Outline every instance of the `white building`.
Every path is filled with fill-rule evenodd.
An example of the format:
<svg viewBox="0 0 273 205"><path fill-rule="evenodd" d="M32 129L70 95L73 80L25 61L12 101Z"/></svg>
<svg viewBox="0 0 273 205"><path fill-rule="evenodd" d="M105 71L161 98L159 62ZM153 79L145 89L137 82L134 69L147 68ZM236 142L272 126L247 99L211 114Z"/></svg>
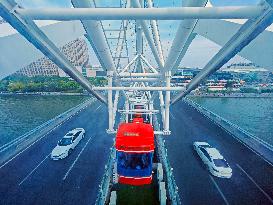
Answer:
<svg viewBox="0 0 273 205"><path fill-rule="evenodd" d="M212 85L208 86L208 91L213 91L211 92L218 91L225 91L226 90L225 86L221 85Z"/></svg>
<svg viewBox="0 0 273 205"><path fill-rule="evenodd" d="M227 67L222 69L222 71L229 72L243 73L258 72L267 72L268 70L261 67L256 66L255 64L249 63L240 63L238 64L232 64L228 66Z"/></svg>
<svg viewBox="0 0 273 205"><path fill-rule="evenodd" d="M30 77L35 76L41 75L42 76L53 76L68 77L68 75L63 71L55 64L50 60L46 57L43 57L16 72L16 74L28 76ZM82 39L78 38L78 39L72 41L67 44L60 49L68 59L81 73L83 72L82 67L86 66L88 62L89 58L88 49L87 44L84 39Z"/></svg>

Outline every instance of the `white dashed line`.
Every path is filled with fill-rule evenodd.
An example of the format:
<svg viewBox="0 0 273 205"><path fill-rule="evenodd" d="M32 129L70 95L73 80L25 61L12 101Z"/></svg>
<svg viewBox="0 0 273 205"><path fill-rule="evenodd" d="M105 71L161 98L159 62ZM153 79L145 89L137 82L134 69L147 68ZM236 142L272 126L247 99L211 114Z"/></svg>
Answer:
<svg viewBox="0 0 273 205"><path fill-rule="evenodd" d="M209 176L210 178L214 184L220 194L226 205L230 205L229 204L226 198L218 185L214 179L210 174Z"/></svg>
<svg viewBox="0 0 273 205"><path fill-rule="evenodd" d="M41 137L36 140L31 144L21 151L7 161L3 164L0 167L0 169L7 165L10 162L22 153L28 149L32 146L37 142L39 141L49 134L55 130L63 124L68 120L68 117L67 119L63 121L56 126L55 126L45 134ZM74 115L75 117L75 113L73 114L69 117L69 119L72 118ZM80 112L82 110L81 108ZM86 106L87 107L90 105ZM100 106L97 108L98 109Z"/></svg>
<svg viewBox="0 0 273 205"><path fill-rule="evenodd" d="M33 173L34 173L37 168L48 158L50 154L49 154L34 168L19 184L18 183L19 187L23 182L24 184L24 180L25 182L32 174Z"/></svg>
<svg viewBox="0 0 273 205"><path fill-rule="evenodd" d="M70 167L68 171L66 173L62 180L65 180L69 174L70 172L71 171L78 160L80 156L86 147L89 142L92 138L91 136L84 146L76 158L73 163Z"/></svg>
<svg viewBox="0 0 273 205"><path fill-rule="evenodd" d="M250 179L253 183L266 197L273 205L273 199L260 187L248 173L238 164L235 165Z"/></svg>
<svg viewBox="0 0 273 205"><path fill-rule="evenodd" d="M44 135L40 138L39 138L31 144L17 154L10 159L0 166L0 170L2 168L18 156L25 151L35 144L37 142L44 138L49 132L48 133Z"/></svg>

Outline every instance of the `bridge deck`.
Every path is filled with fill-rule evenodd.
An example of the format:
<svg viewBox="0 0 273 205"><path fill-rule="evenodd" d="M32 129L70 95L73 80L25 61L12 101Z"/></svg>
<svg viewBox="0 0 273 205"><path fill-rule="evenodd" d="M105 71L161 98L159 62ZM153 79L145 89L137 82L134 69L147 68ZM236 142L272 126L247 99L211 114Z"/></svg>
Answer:
<svg viewBox="0 0 273 205"><path fill-rule="evenodd" d="M166 138L166 145L168 149L168 157L174 169L174 174L179 190L180 197L185 204L263 204L273 204L273 166L264 161L261 157L236 140L229 134L214 124L191 107L183 102L179 102L171 108L171 125L172 135ZM194 151L192 145L194 141L207 141L216 146L225 157L229 163L233 170L233 176L229 179L224 179L212 177L206 169L198 156Z"/></svg>
<svg viewBox="0 0 273 205"><path fill-rule="evenodd" d="M106 109L96 103L61 125L0 169L0 204L93 204L96 199L99 184L104 171L104 166L107 161L109 150L113 142L111 137L106 134L105 130L108 124L107 118L101 117L107 114ZM184 204L272 204L273 192L273 167L252 151L237 141L231 136L208 120L195 110L183 102L179 102L172 108L171 119L172 136L166 138L166 144L168 149L169 159L174 169L174 173L180 196ZM216 146L227 159L233 169L233 175L231 179L221 179L211 176L193 150L192 143L198 140L205 140ZM84 127L86 131L86 136L68 158L60 161L52 161L48 156L57 142L67 131L76 127Z"/></svg>
<svg viewBox="0 0 273 205"><path fill-rule="evenodd" d="M108 114L105 108L98 103L94 103L83 111L68 120L40 140L7 164L0 168L0 204L94 204L97 196L98 188L104 172L104 166L107 161L110 149L113 143L112 137L105 133L108 123L107 118L101 116ZM75 127L83 127L86 131L86 136L80 143L68 158L58 161L51 160L49 155L59 139L63 137L66 132Z"/></svg>

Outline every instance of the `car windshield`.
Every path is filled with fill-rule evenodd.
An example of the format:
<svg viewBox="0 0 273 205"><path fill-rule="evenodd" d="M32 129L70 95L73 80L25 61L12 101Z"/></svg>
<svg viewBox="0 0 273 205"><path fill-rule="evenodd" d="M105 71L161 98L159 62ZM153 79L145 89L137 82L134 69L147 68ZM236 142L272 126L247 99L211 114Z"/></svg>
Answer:
<svg viewBox="0 0 273 205"><path fill-rule="evenodd" d="M214 159L213 161L216 167L221 167L228 168L229 166L225 159Z"/></svg>
<svg viewBox="0 0 273 205"><path fill-rule="evenodd" d="M151 165L151 153L134 154L121 152L118 152L118 158L119 166L126 169L143 169L148 168L149 165Z"/></svg>
<svg viewBox="0 0 273 205"><path fill-rule="evenodd" d="M71 144L72 142L71 138L63 138L59 141L58 145L61 146L66 146Z"/></svg>
<svg viewBox="0 0 273 205"><path fill-rule="evenodd" d="M211 148L211 146L209 145L200 145L200 147L205 148Z"/></svg>
<svg viewBox="0 0 273 205"><path fill-rule="evenodd" d="M67 133L66 136L73 136L73 133Z"/></svg>

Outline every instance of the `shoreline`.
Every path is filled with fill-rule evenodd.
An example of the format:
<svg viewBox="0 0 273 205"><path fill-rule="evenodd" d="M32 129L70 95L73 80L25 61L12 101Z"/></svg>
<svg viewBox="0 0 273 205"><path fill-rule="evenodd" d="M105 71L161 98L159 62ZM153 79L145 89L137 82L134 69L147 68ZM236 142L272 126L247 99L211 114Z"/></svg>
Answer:
<svg viewBox="0 0 273 205"><path fill-rule="evenodd" d="M55 92L43 92L27 93L1 93L0 91L0 96L16 96L29 95L46 96L91 96L87 93L71 93Z"/></svg>
<svg viewBox="0 0 273 205"><path fill-rule="evenodd" d="M205 93L207 94L198 94L200 95L194 94L189 94L188 97L194 97L211 98L273 98L273 93L264 93L260 94L254 93L237 93L229 94L217 93L211 94Z"/></svg>
<svg viewBox="0 0 273 205"><path fill-rule="evenodd" d="M201 94L190 94L186 96L189 97L201 97L206 98L204 97L211 98L273 98L273 93L263 93L259 94L255 93L233 93L229 94L217 93L205 93ZM17 96L28 95L47 96L92 96L88 93L73 93L53 92L42 92L16 93L0 92L0 96Z"/></svg>

